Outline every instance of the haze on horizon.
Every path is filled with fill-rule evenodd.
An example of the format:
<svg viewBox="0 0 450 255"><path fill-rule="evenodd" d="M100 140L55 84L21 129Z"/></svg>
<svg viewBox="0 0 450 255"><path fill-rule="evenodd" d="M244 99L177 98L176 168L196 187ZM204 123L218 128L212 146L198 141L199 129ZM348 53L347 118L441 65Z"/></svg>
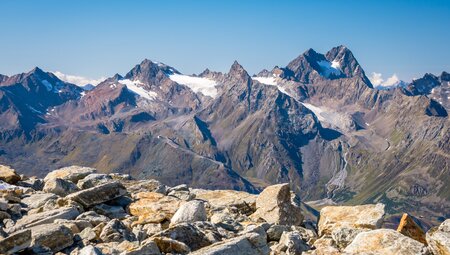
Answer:
<svg viewBox="0 0 450 255"><path fill-rule="evenodd" d="M370 77L387 81L396 77L406 81L419 77L428 72L436 74L450 70L450 51L448 47L450 36L447 32L450 21L450 2L442 0L426 1L373 1L330 0L316 1L185 1L178 0L160 1L95 1L18 0L0 2L0 28L4 37L0 42L0 73L10 75L30 70L36 65L47 71L59 71L63 75L73 75L81 79L88 77L93 81L119 73L123 74L145 58L163 62L174 67L186 74L199 73L206 68L226 72L234 60L238 60L252 75L265 68L270 69L276 65L283 66L309 48L324 53L334 46L344 44L352 51Z"/></svg>

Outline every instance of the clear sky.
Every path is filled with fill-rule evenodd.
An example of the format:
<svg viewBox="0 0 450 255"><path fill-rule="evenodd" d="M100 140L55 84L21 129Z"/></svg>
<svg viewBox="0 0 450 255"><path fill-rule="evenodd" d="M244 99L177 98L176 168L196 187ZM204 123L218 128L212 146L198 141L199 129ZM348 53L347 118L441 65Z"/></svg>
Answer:
<svg viewBox="0 0 450 255"><path fill-rule="evenodd" d="M343 44L350 48L369 76L372 72L381 73L385 79L396 73L400 79L409 80L429 72L438 74L445 70L450 72L450 0L426 0L420 1L408 0L353 0L269 1L243 0L239 1L171 0L150 1L126 0L0 0L0 73L9 75L30 70L36 65L47 71L55 71L92 78L109 77L116 73L124 74L145 58L166 63L187 74L200 72L207 68L219 71L227 71L234 60L238 60L252 75L264 68L270 69L276 65L283 66L310 47L323 54L332 47Z"/></svg>

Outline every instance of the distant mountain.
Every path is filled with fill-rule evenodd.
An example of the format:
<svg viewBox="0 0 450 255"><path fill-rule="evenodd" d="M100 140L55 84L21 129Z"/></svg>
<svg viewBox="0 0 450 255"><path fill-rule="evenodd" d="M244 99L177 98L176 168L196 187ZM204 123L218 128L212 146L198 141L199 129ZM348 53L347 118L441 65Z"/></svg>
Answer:
<svg viewBox="0 0 450 255"><path fill-rule="evenodd" d="M413 80L410 84L403 89L404 93L411 96L426 95L433 99L443 106L448 110L450 109L450 74L444 71L440 76L436 76L432 74L427 73L421 78Z"/></svg>
<svg viewBox="0 0 450 255"><path fill-rule="evenodd" d="M256 192L269 184L289 182L293 190L305 201L316 208L329 203L357 204L383 202L388 205L390 214L404 211L428 215L431 220L437 220L442 216L449 217L450 199L446 185L450 179L450 157L448 108L446 99L449 77L447 73L437 76L427 75L403 88L385 90L375 89L351 51L344 46L338 46L323 54L310 49L291 61L287 66L264 70L251 77L239 62L234 62L227 73L215 72L207 69L198 75L186 75L169 65L145 59L123 76L118 74L106 79L90 90L84 90L39 69L10 77L0 75L0 163L11 165L24 173L42 176L54 168L75 164L95 167L104 172L118 172L127 173L139 178L154 178L171 185L187 183L194 187L232 189Z"/></svg>

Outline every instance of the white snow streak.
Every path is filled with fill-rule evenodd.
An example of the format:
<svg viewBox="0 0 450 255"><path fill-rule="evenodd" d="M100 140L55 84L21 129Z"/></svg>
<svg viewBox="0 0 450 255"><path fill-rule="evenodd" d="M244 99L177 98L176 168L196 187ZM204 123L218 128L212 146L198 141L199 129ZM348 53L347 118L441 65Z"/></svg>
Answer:
<svg viewBox="0 0 450 255"><path fill-rule="evenodd" d="M145 89L142 87L143 83L137 80L136 81L132 81L128 79L123 79L125 80L119 80L119 83L126 85L128 89L129 90L139 95L140 96L149 100L153 100L157 97L157 93L153 91L149 91Z"/></svg>
<svg viewBox="0 0 450 255"><path fill-rule="evenodd" d="M186 75L178 74L172 74L168 76L171 80L183 85L186 85L196 93L200 92L205 95L207 96L216 97L217 93L218 93L216 87L214 87L218 84L213 80L207 78L190 76Z"/></svg>

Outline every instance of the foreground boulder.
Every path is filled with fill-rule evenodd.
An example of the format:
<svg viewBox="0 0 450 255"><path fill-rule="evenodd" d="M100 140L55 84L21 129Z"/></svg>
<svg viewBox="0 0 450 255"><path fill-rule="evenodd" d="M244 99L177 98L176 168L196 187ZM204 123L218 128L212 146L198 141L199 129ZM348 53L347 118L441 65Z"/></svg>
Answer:
<svg viewBox="0 0 450 255"><path fill-rule="evenodd" d="M96 173L96 169L88 167L74 166L69 166L71 167L66 167L55 170L47 174L48 175L44 178L44 182L46 182L50 180L51 179L59 178L61 179L68 180L76 184L77 182L85 177L90 174Z"/></svg>
<svg viewBox="0 0 450 255"><path fill-rule="evenodd" d="M186 223L200 221L206 221L207 219L206 211L205 209L204 202L196 200L192 201L187 202L180 206L180 207L176 212L171 219L171 224L183 223L186 222Z"/></svg>
<svg viewBox="0 0 450 255"><path fill-rule="evenodd" d="M450 254L450 219L446 219L439 227L435 227L429 230L426 234L426 240L429 246L431 251L436 255L446 255Z"/></svg>
<svg viewBox="0 0 450 255"><path fill-rule="evenodd" d="M385 213L384 209L385 205L380 203L378 204L374 204L354 206L328 206L323 208L320 212L320 219L318 225L319 236L328 235L332 234L333 230L345 227L345 228L356 229L375 229L380 227L383 217Z"/></svg>
<svg viewBox="0 0 450 255"><path fill-rule="evenodd" d="M409 237L426 245L427 243L425 233L420 226L416 223L412 217L410 217L406 212L402 217L398 226L397 231L403 234L404 235Z"/></svg>
<svg viewBox="0 0 450 255"><path fill-rule="evenodd" d="M203 248L191 253L193 255L214 255L237 254L256 255L260 255L269 254L270 250L267 244L267 240L266 235L262 227L258 227L246 233L244 233L240 236L222 241Z"/></svg>
<svg viewBox="0 0 450 255"><path fill-rule="evenodd" d="M298 207L291 202L291 194L289 185L290 184L287 183L283 184L273 185L266 188L259 194L256 200L256 207L257 209L255 213L250 216L254 219L262 218L269 223L283 225L299 225L303 220L303 216L301 212L300 207Z"/></svg>
<svg viewBox="0 0 450 255"><path fill-rule="evenodd" d="M15 233L11 235L6 238L0 240L0 254L12 254L22 250L30 246L32 238L31 235L31 231L32 230L28 229L27 230L23 230Z"/></svg>
<svg viewBox="0 0 450 255"><path fill-rule="evenodd" d="M360 233L356 236L352 243L345 248L344 253L347 254L360 254L383 255L412 255L429 254L429 253L425 245L411 238L405 236L394 230L388 229L378 229Z"/></svg>
<svg viewBox="0 0 450 255"><path fill-rule="evenodd" d="M113 199L124 195L127 193L125 187L119 182L111 182L80 191L69 195L66 198L70 199L81 204L86 208L109 201Z"/></svg>
<svg viewBox="0 0 450 255"><path fill-rule="evenodd" d="M141 192L136 195L137 201L129 205L129 210L131 215L138 216L139 218L138 224L153 223L160 223L166 220L170 221L172 217L184 201L174 197L166 196L162 194L154 192Z"/></svg>
<svg viewBox="0 0 450 255"><path fill-rule="evenodd" d="M0 180L10 184L15 184L22 179L20 177L15 171L15 170L8 166L2 165L0 165Z"/></svg>
<svg viewBox="0 0 450 255"><path fill-rule="evenodd" d="M79 212L76 208L72 207L64 207L58 209L47 211L26 216L17 221L15 228L26 228L44 224L51 223L58 219L62 219L69 220L75 219L79 214Z"/></svg>
<svg viewBox="0 0 450 255"><path fill-rule="evenodd" d="M61 224L47 224L38 226L32 228L32 245L38 247L49 248L52 252L56 252L61 250L72 245L73 243L73 235L70 229L65 226Z"/></svg>
<svg viewBox="0 0 450 255"><path fill-rule="evenodd" d="M73 182L58 178L54 178L47 181L44 186L43 189L44 192L52 193L62 197L64 197L79 190L78 188Z"/></svg>
<svg viewBox="0 0 450 255"><path fill-rule="evenodd" d="M241 214L249 215L256 210L256 200L257 196L246 192L230 190L207 190L195 189L191 191L196 194L196 199L207 201L210 206L214 209L217 210L229 208L236 208Z"/></svg>

